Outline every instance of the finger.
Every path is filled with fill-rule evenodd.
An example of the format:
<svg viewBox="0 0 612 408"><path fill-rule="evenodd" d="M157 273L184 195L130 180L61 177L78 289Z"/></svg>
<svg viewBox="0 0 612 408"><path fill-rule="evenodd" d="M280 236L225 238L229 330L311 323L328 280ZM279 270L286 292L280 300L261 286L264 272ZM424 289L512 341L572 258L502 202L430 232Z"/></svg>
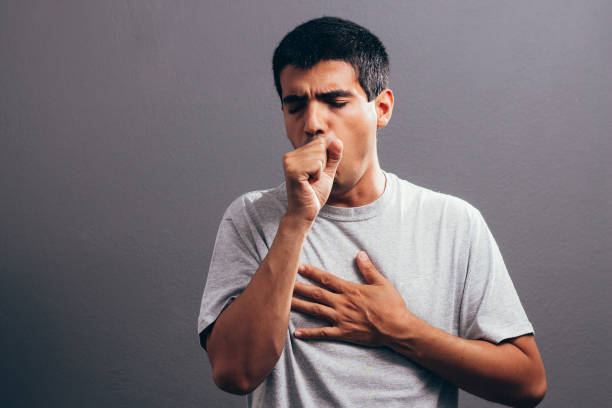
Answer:
<svg viewBox="0 0 612 408"><path fill-rule="evenodd" d="M327 160L326 165L324 171L331 176L334 176L342 157L343 148L343 144L341 140L337 138L333 138L329 143L327 150Z"/></svg>
<svg viewBox="0 0 612 408"><path fill-rule="evenodd" d="M324 165L322 160L318 160L315 162L319 165L318 166L308 173L310 182L313 183L319 180L320 179L323 172L323 167Z"/></svg>
<svg viewBox="0 0 612 408"><path fill-rule="evenodd" d="M337 293L342 293L343 289L349 282L337 277L330 273L315 267L307 264L303 264L298 268L298 272L303 276L313 281L317 282L330 289Z"/></svg>
<svg viewBox="0 0 612 408"><path fill-rule="evenodd" d="M309 172L308 171L309 177L313 182L319 180L327 165L327 148L325 140L321 135L313 139L313 142L308 143L303 158L311 164L311 168Z"/></svg>
<svg viewBox="0 0 612 408"><path fill-rule="evenodd" d="M331 306L333 306L334 302L332 297L334 294L320 287L299 282L295 282L294 287L293 293L298 295L304 297L311 299L319 303Z"/></svg>
<svg viewBox="0 0 612 408"><path fill-rule="evenodd" d="M375 284L384 282L386 280L382 274L377 270L373 264L365 251L360 251L357 257L357 264L360 271L363 276L368 284Z"/></svg>
<svg viewBox="0 0 612 408"><path fill-rule="evenodd" d="M310 151L305 151L298 154L292 152L285 155L283 164L287 175L298 180L303 179L315 178L318 179L322 173L326 162L325 150L317 149Z"/></svg>
<svg viewBox="0 0 612 408"><path fill-rule="evenodd" d="M332 326L327 327L315 328L301 328L295 331L294 333L296 337L304 340L309 339L332 339L341 340L342 332L338 327Z"/></svg>
<svg viewBox="0 0 612 408"><path fill-rule="evenodd" d="M316 150L311 152L307 152L302 159L307 172L310 178L318 180L323 172L326 164L326 159L325 154Z"/></svg>
<svg viewBox="0 0 612 408"><path fill-rule="evenodd" d="M307 301L299 298L293 297L291 305L291 309L300 312L335 323L337 319L337 312L333 309L327 306L320 304Z"/></svg>

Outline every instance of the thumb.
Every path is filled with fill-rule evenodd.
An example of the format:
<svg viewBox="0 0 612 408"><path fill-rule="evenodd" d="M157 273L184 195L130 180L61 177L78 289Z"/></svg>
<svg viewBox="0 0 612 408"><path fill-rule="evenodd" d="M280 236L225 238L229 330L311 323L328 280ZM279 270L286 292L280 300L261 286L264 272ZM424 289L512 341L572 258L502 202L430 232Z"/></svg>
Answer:
<svg viewBox="0 0 612 408"><path fill-rule="evenodd" d="M327 159L326 166L324 171L331 176L334 176L338 166L342 158L343 144L341 140L337 138L333 138L329 143L327 149Z"/></svg>
<svg viewBox="0 0 612 408"><path fill-rule="evenodd" d="M360 270L365 279L368 284L373 284L382 283L385 279L383 275L378 271L372 263L370 259L367 255L365 251L360 251L357 257L357 263Z"/></svg>

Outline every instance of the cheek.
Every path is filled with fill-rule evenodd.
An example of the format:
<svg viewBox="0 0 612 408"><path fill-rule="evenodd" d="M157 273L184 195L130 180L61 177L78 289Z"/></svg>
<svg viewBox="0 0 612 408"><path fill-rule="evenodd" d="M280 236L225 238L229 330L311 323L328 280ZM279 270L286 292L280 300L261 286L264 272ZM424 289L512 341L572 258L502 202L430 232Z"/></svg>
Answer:
<svg viewBox="0 0 612 408"><path fill-rule="evenodd" d="M373 105L368 104L364 104L359 106L360 107L351 113L348 123L354 133L363 134L375 134L377 127L377 117L376 112Z"/></svg>
<svg viewBox="0 0 612 408"><path fill-rule="evenodd" d="M375 141L376 129L376 113L366 109L360 110L354 115L350 119L347 123L347 137L353 151L353 155L357 158L365 157Z"/></svg>
<svg viewBox="0 0 612 408"><path fill-rule="evenodd" d="M296 133L295 128L295 124L286 118L285 119L285 133L289 141L294 148L300 147L299 146L299 134Z"/></svg>

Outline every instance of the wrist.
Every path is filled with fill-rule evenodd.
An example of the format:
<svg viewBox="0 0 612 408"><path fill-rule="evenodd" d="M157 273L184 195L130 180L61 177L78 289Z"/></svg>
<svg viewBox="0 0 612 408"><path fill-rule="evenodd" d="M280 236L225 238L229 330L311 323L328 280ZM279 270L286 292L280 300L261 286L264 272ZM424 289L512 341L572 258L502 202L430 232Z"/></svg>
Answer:
<svg viewBox="0 0 612 408"><path fill-rule="evenodd" d="M302 232L305 236L308 232L315 220L306 219L297 215L293 215L288 212L281 218L280 224L280 228L287 228L293 231L298 232Z"/></svg>
<svg viewBox="0 0 612 408"><path fill-rule="evenodd" d="M420 319L410 312L406 312L402 318L394 320L393 325L386 327L383 333L385 346L401 354L414 358L417 354L417 347L420 337L425 334L427 330L430 326L424 321Z"/></svg>

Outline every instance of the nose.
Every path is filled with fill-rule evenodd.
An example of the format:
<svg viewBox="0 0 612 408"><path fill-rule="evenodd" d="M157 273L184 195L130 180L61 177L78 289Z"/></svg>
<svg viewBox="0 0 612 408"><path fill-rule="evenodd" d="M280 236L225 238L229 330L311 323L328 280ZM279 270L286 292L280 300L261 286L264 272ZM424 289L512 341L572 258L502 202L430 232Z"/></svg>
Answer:
<svg viewBox="0 0 612 408"><path fill-rule="evenodd" d="M325 114L324 110L315 102L307 105L304 117L304 133L307 138L307 142L316 136L325 134L327 130L326 127Z"/></svg>

